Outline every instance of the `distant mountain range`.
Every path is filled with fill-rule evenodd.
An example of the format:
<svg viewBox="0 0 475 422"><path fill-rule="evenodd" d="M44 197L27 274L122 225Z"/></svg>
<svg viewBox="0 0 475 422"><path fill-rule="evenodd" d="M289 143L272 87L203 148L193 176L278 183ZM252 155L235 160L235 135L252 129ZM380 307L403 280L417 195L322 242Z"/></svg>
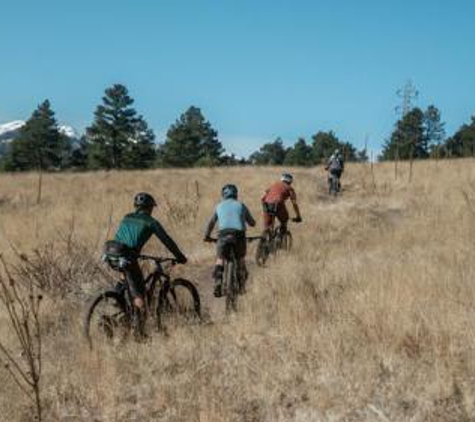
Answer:
<svg viewBox="0 0 475 422"><path fill-rule="evenodd" d="M18 135L21 128L25 125L25 121L21 120L18 120L10 122L4 124L0 124L0 156L4 154L7 148L9 143ZM78 132L73 128L69 126L65 125L59 125L59 131L68 137L71 141L73 147L78 145L79 140L80 136Z"/></svg>

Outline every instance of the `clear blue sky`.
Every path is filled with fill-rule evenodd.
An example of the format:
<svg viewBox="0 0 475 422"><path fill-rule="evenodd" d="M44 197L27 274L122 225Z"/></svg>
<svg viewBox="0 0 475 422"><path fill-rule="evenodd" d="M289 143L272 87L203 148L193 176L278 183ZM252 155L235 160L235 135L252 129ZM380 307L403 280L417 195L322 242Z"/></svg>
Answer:
<svg viewBox="0 0 475 422"><path fill-rule="evenodd" d="M190 105L198 105L218 131L227 149L242 154L252 152L263 142L280 136L289 144L301 135L307 138L319 130L333 130L341 137L361 147L367 134L371 148L378 149L391 130L396 117L394 109L398 102L395 91L411 78L421 93L417 104L424 107L433 102L440 108L449 133L475 115L475 1L471 0L215 0L30 0L0 0L0 123L27 118L38 103L47 97L51 100L59 121L82 130L91 122L94 110L107 86L117 82L126 84L136 101L136 109L142 113L161 141L169 125Z"/></svg>

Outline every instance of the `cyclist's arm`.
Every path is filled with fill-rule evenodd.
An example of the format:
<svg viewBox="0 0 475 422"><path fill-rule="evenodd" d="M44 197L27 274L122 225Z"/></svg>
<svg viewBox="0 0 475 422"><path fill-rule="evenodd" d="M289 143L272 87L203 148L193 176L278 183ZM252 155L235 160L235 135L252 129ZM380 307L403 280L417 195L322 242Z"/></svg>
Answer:
<svg viewBox="0 0 475 422"><path fill-rule="evenodd" d="M255 227L256 223L256 222L249 210L245 205L244 208L244 214L246 223L251 227Z"/></svg>
<svg viewBox="0 0 475 422"><path fill-rule="evenodd" d="M297 218L301 219L301 215L299 207L297 201L297 197L295 191L292 190L290 194L290 199L295 213Z"/></svg>
<svg viewBox="0 0 475 422"><path fill-rule="evenodd" d="M214 212L213 216L212 216L207 225L205 231L205 239L210 237L213 230L218 220L218 217L216 212Z"/></svg>
<svg viewBox="0 0 475 422"><path fill-rule="evenodd" d="M294 211L296 215L296 218L300 218L301 220L301 215L300 210L298 204L296 200L291 200Z"/></svg>
<svg viewBox="0 0 475 422"><path fill-rule="evenodd" d="M153 232L158 238L165 246L175 257L179 263L186 263L187 259L174 241L167 233L160 223L159 224L156 220L152 225Z"/></svg>
<svg viewBox="0 0 475 422"><path fill-rule="evenodd" d="M268 193L269 193L269 189L267 189L264 194L261 198L261 202L264 203L265 201L265 199Z"/></svg>

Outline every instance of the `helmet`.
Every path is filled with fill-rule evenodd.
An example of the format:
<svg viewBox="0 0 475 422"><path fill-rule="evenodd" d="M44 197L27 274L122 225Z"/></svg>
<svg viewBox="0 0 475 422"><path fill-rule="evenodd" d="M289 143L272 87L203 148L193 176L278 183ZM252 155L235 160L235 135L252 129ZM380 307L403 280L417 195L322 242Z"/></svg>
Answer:
<svg viewBox="0 0 475 422"><path fill-rule="evenodd" d="M293 175L289 173L283 173L281 177L281 181L286 183L291 184L293 181Z"/></svg>
<svg viewBox="0 0 475 422"><path fill-rule="evenodd" d="M222 195L223 199L231 199L229 198L237 199L238 195L238 188L233 184L226 184L222 189Z"/></svg>
<svg viewBox="0 0 475 422"><path fill-rule="evenodd" d="M143 192L136 194L134 200L134 206L139 209L150 208L157 206L157 204L154 198L150 194Z"/></svg>
<svg viewBox="0 0 475 422"><path fill-rule="evenodd" d="M334 153L332 154L335 156L339 156L340 154L340 150L339 149L335 149Z"/></svg>

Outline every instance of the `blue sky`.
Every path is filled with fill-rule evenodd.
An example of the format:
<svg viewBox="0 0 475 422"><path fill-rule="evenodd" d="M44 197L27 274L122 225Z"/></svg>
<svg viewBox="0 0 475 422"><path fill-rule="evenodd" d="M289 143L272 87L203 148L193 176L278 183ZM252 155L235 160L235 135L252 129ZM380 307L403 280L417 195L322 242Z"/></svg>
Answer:
<svg viewBox="0 0 475 422"><path fill-rule="evenodd" d="M117 82L126 84L136 101L135 105L161 140L170 124L190 105L199 106L218 131L227 150L246 155L264 142L281 136L288 145L300 136L308 138L319 130L334 130L340 137L361 147L368 135L370 149L378 150L390 132L396 118L394 110L399 101L395 93L410 77L421 93L417 105L424 107L433 102L439 107L450 133L475 114L475 32L473 28L475 0L327 0L75 0L0 0L0 123L28 117L39 102L46 98L51 100L59 121L82 130L88 125L106 87Z"/></svg>

